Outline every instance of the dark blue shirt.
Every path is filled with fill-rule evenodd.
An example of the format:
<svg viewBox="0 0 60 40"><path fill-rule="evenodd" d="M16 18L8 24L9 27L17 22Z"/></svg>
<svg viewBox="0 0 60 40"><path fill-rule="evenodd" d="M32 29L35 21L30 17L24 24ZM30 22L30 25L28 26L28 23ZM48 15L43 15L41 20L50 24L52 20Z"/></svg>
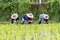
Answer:
<svg viewBox="0 0 60 40"><path fill-rule="evenodd" d="M32 19L28 17L27 14L24 14L23 16L24 20L28 20L27 21Z"/></svg>

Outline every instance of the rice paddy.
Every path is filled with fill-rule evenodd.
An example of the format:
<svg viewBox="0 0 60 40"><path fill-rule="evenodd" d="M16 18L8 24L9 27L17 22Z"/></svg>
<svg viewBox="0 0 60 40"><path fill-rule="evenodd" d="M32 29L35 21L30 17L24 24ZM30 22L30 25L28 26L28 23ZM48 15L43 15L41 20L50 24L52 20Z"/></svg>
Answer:
<svg viewBox="0 0 60 40"><path fill-rule="evenodd" d="M60 23L53 23L51 24L39 24L41 25L37 24L30 24L32 25L26 24L22 25L20 24L16 25L18 24L0 24L0 40L60 40Z"/></svg>

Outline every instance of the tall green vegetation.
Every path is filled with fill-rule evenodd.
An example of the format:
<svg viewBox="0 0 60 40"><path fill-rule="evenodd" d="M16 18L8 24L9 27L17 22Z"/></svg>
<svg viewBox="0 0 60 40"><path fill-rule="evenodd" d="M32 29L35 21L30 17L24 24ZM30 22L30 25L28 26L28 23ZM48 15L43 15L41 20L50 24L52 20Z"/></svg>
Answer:
<svg viewBox="0 0 60 40"><path fill-rule="evenodd" d="M54 1L49 3L48 6L49 7L48 10L50 17L51 20L58 22L60 21L60 4L58 0L56 0Z"/></svg>
<svg viewBox="0 0 60 40"><path fill-rule="evenodd" d="M30 5L34 4L33 0L0 0L0 21L6 20L5 21L9 19L10 19L11 14L17 12L19 15L21 20L23 14L28 12L32 12L34 15L36 19L37 19L40 13L42 12L46 12L47 11L50 17L50 21L51 20L58 22L59 22L60 18L59 14L60 16L60 1L58 0L50 0L50 2L48 2L48 0L47 1L45 4L45 6L38 6L37 8L33 9L34 8ZM37 5L36 4L36 6L37 6Z"/></svg>
<svg viewBox="0 0 60 40"><path fill-rule="evenodd" d="M0 3L1 3L0 6L0 20L6 20L10 18L11 14L17 12L21 18L22 16L21 17L22 13L24 13L30 11L29 7L30 9L30 7L29 3L33 3L29 1L31 0L23 0L25 1L19 0L1 0Z"/></svg>

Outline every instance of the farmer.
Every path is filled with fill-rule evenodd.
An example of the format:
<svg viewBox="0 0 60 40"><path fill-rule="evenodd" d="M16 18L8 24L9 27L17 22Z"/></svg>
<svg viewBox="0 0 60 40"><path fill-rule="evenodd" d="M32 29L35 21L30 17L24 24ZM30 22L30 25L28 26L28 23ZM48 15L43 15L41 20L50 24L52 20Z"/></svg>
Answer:
<svg viewBox="0 0 60 40"><path fill-rule="evenodd" d="M26 13L28 14L24 14L22 20L22 24L24 24L24 21L27 21L29 25L30 24L32 23L32 18L34 17L32 13Z"/></svg>
<svg viewBox="0 0 60 40"><path fill-rule="evenodd" d="M39 17L39 24L43 23L45 21L48 25L48 21L49 17L48 14L44 13L46 14L42 13L44 14L40 14Z"/></svg>
<svg viewBox="0 0 60 40"><path fill-rule="evenodd" d="M18 25L18 23L19 17L17 13L15 13L11 15L11 21L12 25L14 22L15 20Z"/></svg>

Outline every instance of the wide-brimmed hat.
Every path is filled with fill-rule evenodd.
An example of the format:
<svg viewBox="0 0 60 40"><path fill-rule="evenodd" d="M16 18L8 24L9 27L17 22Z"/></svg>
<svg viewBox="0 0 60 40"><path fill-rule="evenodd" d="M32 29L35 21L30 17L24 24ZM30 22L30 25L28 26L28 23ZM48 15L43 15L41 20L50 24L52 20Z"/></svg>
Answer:
<svg viewBox="0 0 60 40"><path fill-rule="evenodd" d="M13 19L17 19L18 17L18 15L19 14L15 13L11 15L12 20Z"/></svg>
<svg viewBox="0 0 60 40"><path fill-rule="evenodd" d="M28 13L27 15L29 18L33 18L34 17L32 13Z"/></svg>

